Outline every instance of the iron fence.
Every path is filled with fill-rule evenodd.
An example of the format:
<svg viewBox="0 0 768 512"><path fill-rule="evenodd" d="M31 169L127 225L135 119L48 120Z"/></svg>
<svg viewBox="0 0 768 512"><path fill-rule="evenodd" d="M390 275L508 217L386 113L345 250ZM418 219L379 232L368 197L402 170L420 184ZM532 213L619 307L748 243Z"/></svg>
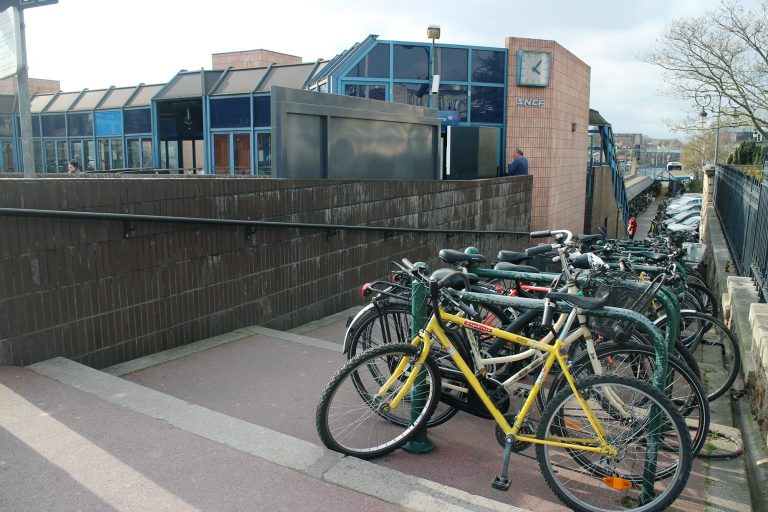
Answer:
<svg viewBox="0 0 768 512"><path fill-rule="evenodd" d="M714 188L714 203L739 275L752 277L756 280L763 300L768 298L768 178L764 172L761 180L733 168L717 165L716 170Z"/></svg>

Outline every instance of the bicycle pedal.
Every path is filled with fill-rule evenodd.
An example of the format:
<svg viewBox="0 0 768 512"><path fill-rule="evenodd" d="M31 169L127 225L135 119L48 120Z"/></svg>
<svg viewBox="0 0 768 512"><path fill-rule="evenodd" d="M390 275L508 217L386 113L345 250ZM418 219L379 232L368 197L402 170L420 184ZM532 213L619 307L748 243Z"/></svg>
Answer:
<svg viewBox="0 0 768 512"><path fill-rule="evenodd" d="M511 485L511 480L498 476L492 481L492 488L503 491L508 491Z"/></svg>

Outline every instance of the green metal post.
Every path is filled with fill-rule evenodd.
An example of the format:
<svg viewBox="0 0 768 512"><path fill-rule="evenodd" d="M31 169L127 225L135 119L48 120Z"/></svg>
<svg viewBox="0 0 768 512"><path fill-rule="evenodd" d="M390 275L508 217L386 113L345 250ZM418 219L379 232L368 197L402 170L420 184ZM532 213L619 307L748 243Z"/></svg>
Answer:
<svg viewBox="0 0 768 512"><path fill-rule="evenodd" d="M412 337L416 337L421 330L425 328L428 318L428 295L426 286L419 279L414 279L412 285L412 322L411 331ZM402 447L406 451L418 454L428 453L434 449L434 445L427 435L426 422L423 427L419 429L413 438ZM415 380L411 393L411 419L415 420L425 406L425 402L420 391L424 384L425 377L422 372ZM424 274L429 274L427 263L418 262L414 265Z"/></svg>

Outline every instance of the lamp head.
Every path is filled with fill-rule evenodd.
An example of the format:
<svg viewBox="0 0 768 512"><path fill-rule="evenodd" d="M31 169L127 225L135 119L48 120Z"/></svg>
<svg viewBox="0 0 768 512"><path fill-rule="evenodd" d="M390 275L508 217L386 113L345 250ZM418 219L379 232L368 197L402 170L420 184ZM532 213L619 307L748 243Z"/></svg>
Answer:
<svg viewBox="0 0 768 512"><path fill-rule="evenodd" d="M441 30L439 25L430 25L427 30L427 37L431 39L438 39L440 38Z"/></svg>
<svg viewBox="0 0 768 512"><path fill-rule="evenodd" d="M706 120L707 115L708 115L705 109L702 106L702 109L699 115L701 123L704 124Z"/></svg>

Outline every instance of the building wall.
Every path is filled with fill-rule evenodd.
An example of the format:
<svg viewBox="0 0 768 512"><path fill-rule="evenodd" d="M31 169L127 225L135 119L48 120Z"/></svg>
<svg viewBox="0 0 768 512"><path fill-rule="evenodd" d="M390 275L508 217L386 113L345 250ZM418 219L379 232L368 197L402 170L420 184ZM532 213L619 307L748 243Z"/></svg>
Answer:
<svg viewBox="0 0 768 512"><path fill-rule="evenodd" d="M583 228L585 208L585 178L587 166L589 141L588 134L590 87L590 67L556 42L551 41L509 37L505 40L509 55L506 124L506 163L511 162L514 149L520 147L529 161L529 173L534 176L531 224L531 230L554 229L567 229L577 233ZM519 49L548 51L552 53L551 79L548 87L517 87L516 80L517 53ZM544 106L518 106L517 98L544 99Z"/></svg>
<svg viewBox="0 0 768 512"><path fill-rule="evenodd" d="M236 69L242 69L260 67L266 67L272 64L298 64L302 63L302 58L297 56L261 49L256 50L240 51L212 54L212 69L225 69L229 67Z"/></svg>
<svg viewBox="0 0 768 512"><path fill-rule="evenodd" d="M43 79L29 78L31 94L46 94L55 93L60 90L60 81ZM0 80L0 94L16 95L18 93L17 80L16 76Z"/></svg>
<svg viewBox="0 0 768 512"><path fill-rule="evenodd" d="M394 260L427 261L433 270L441 266L436 257L442 247L461 249L473 244L491 259L501 249L522 250L528 243L531 177L469 181L387 181L289 180L191 176L165 177L52 176L35 179L0 178L0 207L123 213L391 227L521 231L525 236L402 234L299 228L258 228L249 236L245 227L192 224L135 223L0 216L0 360L0 364L26 365L60 355L99 368L253 325L287 329L363 303L358 291L363 282L388 276Z"/></svg>

